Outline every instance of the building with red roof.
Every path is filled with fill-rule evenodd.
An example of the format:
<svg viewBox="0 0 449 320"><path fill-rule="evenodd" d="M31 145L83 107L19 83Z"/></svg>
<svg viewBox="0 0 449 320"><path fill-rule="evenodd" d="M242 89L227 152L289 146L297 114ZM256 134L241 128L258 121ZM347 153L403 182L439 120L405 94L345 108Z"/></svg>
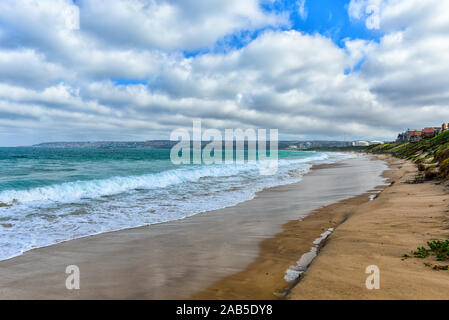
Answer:
<svg viewBox="0 0 449 320"><path fill-rule="evenodd" d="M421 140L422 140L422 131L420 130L409 130L408 133L408 140L411 142L415 142Z"/></svg>
<svg viewBox="0 0 449 320"><path fill-rule="evenodd" d="M431 138L435 136L435 129L432 127L427 127L422 130L422 137L423 139L427 138Z"/></svg>

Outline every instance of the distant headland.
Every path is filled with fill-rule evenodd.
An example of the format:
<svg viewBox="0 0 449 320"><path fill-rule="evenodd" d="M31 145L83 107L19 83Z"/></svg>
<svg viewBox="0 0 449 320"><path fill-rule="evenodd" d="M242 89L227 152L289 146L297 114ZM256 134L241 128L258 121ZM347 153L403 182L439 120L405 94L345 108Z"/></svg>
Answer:
<svg viewBox="0 0 449 320"><path fill-rule="evenodd" d="M178 141L162 140L150 140L148 141L100 141L56 142L46 142L24 147L41 148L76 149L76 148L89 149L171 149ZM308 141L290 140L288 141L279 141L278 144L279 149L284 150L288 149L295 150L311 150L319 148L340 147L347 147L352 145L352 141L329 141L325 140L319 141ZM210 142L208 141L202 141L202 145L204 146Z"/></svg>

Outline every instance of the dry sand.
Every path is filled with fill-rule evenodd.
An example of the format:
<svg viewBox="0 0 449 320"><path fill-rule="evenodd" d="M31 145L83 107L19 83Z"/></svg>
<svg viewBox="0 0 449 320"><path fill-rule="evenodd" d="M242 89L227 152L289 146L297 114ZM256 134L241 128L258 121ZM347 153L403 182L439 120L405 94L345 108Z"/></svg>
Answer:
<svg viewBox="0 0 449 320"><path fill-rule="evenodd" d="M449 271L436 271L424 264L424 262L436 264L435 258L417 259L419 258L400 259L405 254L409 254L419 246L425 246L427 241L434 239L446 240L449 235L449 201L448 190L432 181L419 184L411 184L405 183L416 175L416 168L413 164L396 159L387 158L388 162L398 170L384 173L395 183L383 191L375 200L363 204L352 210L348 219L339 226L329 239L302 279L289 295L289 299L449 299ZM380 290L367 290L365 283L366 279L365 268L370 265L377 265L380 271Z"/></svg>

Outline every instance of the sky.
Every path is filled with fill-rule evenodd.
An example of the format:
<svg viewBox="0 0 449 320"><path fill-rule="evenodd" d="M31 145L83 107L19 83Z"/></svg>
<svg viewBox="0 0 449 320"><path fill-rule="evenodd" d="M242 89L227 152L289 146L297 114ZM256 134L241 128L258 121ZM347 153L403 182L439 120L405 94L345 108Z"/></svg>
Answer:
<svg viewBox="0 0 449 320"><path fill-rule="evenodd" d="M54 141L137 140L168 139L173 129L191 129L193 120L201 119L203 128L226 129L249 128L278 129L280 139L309 140L393 140L403 129L437 126L449 121L449 1L418 0L133 0L1 0L0 5L0 146L28 145Z"/></svg>

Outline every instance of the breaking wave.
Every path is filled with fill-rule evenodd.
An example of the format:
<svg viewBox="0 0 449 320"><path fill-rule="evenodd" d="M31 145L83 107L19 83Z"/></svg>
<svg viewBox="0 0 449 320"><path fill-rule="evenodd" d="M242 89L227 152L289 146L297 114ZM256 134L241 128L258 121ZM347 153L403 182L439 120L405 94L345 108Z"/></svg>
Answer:
<svg viewBox="0 0 449 320"><path fill-rule="evenodd" d="M124 193L138 189L144 189L148 190L152 189L165 188L171 185L186 183L196 182L203 178L208 178L234 176L246 172L258 170L267 165L267 161L253 164L249 163L239 164L218 165L188 166L179 169L175 169L152 174L122 177L118 176L106 179L101 179L86 181L80 181L57 184L25 190L7 190L0 193L0 202L7 204L38 202L54 202L67 203L76 202L82 199L92 199ZM325 154L319 154L319 155L303 159L287 160L278 160L279 167L305 163L322 160L326 160L329 157Z"/></svg>

